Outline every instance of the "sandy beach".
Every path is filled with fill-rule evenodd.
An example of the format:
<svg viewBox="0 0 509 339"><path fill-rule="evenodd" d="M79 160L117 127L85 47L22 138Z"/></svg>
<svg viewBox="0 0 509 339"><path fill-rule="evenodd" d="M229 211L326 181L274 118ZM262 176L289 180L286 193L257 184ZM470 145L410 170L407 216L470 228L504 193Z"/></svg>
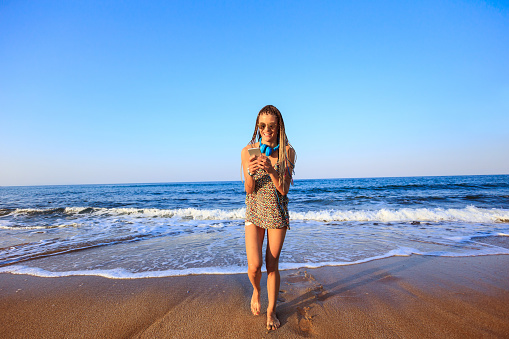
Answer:
<svg viewBox="0 0 509 339"><path fill-rule="evenodd" d="M0 274L0 338L126 338L198 338L207 337L260 338L266 337L283 338L315 337L320 338L429 338L436 337L459 338L472 337L495 338L509 337L509 255L452 258L423 256L393 257L355 265L283 271L278 314L283 325L275 332L267 333L264 315L253 317L249 310L250 285L246 275L196 275L177 277L123 280L80 276L53 278L44 278L22 275Z"/></svg>

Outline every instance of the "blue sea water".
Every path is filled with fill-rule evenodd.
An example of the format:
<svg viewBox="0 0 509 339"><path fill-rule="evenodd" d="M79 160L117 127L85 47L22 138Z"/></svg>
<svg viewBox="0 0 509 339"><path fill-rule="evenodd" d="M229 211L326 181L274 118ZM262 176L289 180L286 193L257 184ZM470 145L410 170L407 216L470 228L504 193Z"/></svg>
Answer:
<svg viewBox="0 0 509 339"><path fill-rule="evenodd" d="M137 278L191 274L236 273L245 272L247 265L244 246L245 195L242 182L211 182L11 187L0 187L0 272L24 273L42 276L99 275L115 278ZM509 237L509 175L468 176L297 180L288 193L291 229L287 234L280 261L281 268L313 267L350 264L396 255L468 256L502 254L509 254L508 248L482 240L491 237Z"/></svg>

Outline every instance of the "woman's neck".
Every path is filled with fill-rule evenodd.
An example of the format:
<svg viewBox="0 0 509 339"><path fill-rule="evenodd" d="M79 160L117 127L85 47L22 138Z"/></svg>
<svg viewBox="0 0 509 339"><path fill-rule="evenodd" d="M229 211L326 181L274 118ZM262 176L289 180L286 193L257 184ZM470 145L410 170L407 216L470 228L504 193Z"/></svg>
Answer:
<svg viewBox="0 0 509 339"><path fill-rule="evenodd" d="M277 142L278 141L264 141L262 138L261 143L262 143L272 148L276 147L278 145Z"/></svg>
<svg viewBox="0 0 509 339"><path fill-rule="evenodd" d="M275 142L264 142L262 139L262 143L272 148L276 147L277 145L277 143Z"/></svg>

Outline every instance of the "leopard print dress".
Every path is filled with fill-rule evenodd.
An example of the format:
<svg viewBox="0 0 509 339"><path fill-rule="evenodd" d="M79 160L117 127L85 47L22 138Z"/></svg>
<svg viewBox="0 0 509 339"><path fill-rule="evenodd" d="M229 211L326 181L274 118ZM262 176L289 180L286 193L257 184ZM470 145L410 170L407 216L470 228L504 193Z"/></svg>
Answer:
<svg viewBox="0 0 509 339"><path fill-rule="evenodd" d="M247 194L245 199L246 205L246 223L252 223L257 226L266 229L272 229L285 228L290 229L289 225L288 202L288 197L281 194L276 188L270 177L266 171L262 169L258 169L253 175L255 182L255 188L253 193ZM275 169L278 170L279 164L275 164Z"/></svg>

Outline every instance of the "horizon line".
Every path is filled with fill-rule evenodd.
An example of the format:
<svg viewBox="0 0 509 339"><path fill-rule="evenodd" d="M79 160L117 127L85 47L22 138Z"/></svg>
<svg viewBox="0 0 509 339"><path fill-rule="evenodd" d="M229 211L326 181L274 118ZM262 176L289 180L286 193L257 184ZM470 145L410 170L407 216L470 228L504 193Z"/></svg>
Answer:
<svg viewBox="0 0 509 339"><path fill-rule="evenodd" d="M240 180L207 180L203 181L176 181L154 182L130 182L108 183L88 183L66 184L45 184L23 185L0 185L0 188L5 187L23 187L46 186L74 186L97 185L148 185L167 184L190 183L214 183L244 181ZM480 176L504 176L509 175L509 173L504 174L472 174L450 175L424 175L394 176L382 176L360 177L340 177L318 178L304 178L294 179L294 181L315 180L338 180L361 179L370 179L393 178L415 178L438 177L457 177Z"/></svg>

